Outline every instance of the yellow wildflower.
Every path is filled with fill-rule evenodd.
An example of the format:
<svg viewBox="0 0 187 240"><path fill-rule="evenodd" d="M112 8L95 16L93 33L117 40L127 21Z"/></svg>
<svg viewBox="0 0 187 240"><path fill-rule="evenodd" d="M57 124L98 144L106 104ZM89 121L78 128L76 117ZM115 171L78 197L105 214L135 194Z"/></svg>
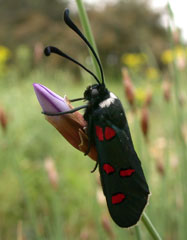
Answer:
<svg viewBox="0 0 187 240"><path fill-rule="evenodd" d="M143 104L145 102L147 95L145 90L141 88L137 88L135 91L135 98L137 103L139 104Z"/></svg>
<svg viewBox="0 0 187 240"><path fill-rule="evenodd" d="M156 68L152 67L150 67L146 69L146 75L148 79L157 79L159 76L159 72Z"/></svg>
<svg viewBox="0 0 187 240"><path fill-rule="evenodd" d="M161 60L164 64L168 64L172 62L173 62L174 58L174 54L173 54L172 50L168 49L164 51L161 56Z"/></svg>
<svg viewBox="0 0 187 240"><path fill-rule="evenodd" d="M147 58L145 54L131 53L127 54L124 54L122 57L122 62L130 68L136 68L142 65L146 62Z"/></svg>
<svg viewBox="0 0 187 240"><path fill-rule="evenodd" d="M172 62L176 59L186 58L185 57L185 51L183 47L179 45L177 46L172 50L170 49L165 50L162 54L161 56L161 60L164 64L168 64Z"/></svg>
<svg viewBox="0 0 187 240"><path fill-rule="evenodd" d="M178 59L178 56L180 58L181 57L185 57L185 52L183 48L184 47L178 46L176 46L174 50L175 55Z"/></svg>
<svg viewBox="0 0 187 240"><path fill-rule="evenodd" d="M11 53L9 49L7 47L0 45L0 64L2 64L6 62L10 57Z"/></svg>

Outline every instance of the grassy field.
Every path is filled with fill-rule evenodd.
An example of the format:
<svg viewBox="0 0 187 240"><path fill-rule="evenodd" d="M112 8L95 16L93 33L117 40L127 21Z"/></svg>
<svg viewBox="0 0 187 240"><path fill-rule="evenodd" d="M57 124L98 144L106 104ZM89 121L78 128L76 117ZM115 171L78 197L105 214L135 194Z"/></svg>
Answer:
<svg viewBox="0 0 187 240"><path fill-rule="evenodd" d="M65 239L72 240L81 239L85 240L118 239L137 239L137 228L121 229L112 222L101 194L101 188L98 182L99 175L97 171L92 174L90 172L96 164L67 143L61 136L43 117L32 86L34 82L43 84L60 95L67 94L69 98L80 97L85 89L91 82L85 75L81 83L72 82L69 74L60 71L50 72L43 69L33 71L23 78L13 71L8 73L6 77L0 79L0 105L7 114L8 119L6 132L0 128L0 239L5 240L15 239L20 240L54 240ZM152 82L140 80L137 75L133 80L137 89L141 89L141 95L148 85L152 87L153 96L151 104L148 108L149 114L149 124L148 139L144 138L141 130L140 123L142 104L138 102L136 110L132 109L125 98L121 79L112 80L107 78L107 87L111 90L122 100L127 116L136 150L142 162L144 171L152 193L146 210L147 214L162 237L167 240L186 239L187 233L186 227L187 213L186 202L187 198L186 187L186 179L187 163L185 142L187 137L187 123L185 122L187 115L186 100L186 74L177 71L172 83L170 102L164 99L163 94L161 79L157 79ZM151 239L141 221L138 225L142 239Z"/></svg>

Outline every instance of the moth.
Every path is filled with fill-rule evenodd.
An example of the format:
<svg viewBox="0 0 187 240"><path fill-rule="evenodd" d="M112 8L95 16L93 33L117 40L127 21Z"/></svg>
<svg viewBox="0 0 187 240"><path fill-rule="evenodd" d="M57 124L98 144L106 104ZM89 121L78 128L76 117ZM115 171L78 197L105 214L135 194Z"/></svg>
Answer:
<svg viewBox="0 0 187 240"><path fill-rule="evenodd" d="M93 143L95 145L98 154L98 158L96 166L94 170L99 166L99 169L103 191L105 196L109 212L113 220L118 226L126 228L135 225L139 220L148 200L149 188L144 175L140 161L134 148L125 112L119 99L111 92L106 88L103 71L99 58L88 40L72 21L69 16L69 11L67 8L64 13L64 21L87 45L96 59L101 75L100 79L92 72L80 63L55 47L50 46L45 48L44 52L47 57L52 53L57 54L73 62L78 65L90 74L96 80L96 84L87 87L84 93L83 97L71 100L72 101L85 100L86 104L65 112L60 112L55 114L44 112L44 114L52 116L67 114L70 114L81 109L86 109L83 116L87 124L87 133L89 141L87 152L84 154L89 154L90 147Z"/></svg>

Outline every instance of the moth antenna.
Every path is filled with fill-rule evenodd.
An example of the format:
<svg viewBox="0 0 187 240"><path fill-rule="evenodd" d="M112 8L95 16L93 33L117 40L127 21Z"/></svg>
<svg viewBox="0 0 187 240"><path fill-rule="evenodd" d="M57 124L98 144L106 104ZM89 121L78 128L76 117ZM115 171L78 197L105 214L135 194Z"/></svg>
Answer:
<svg viewBox="0 0 187 240"><path fill-rule="evenodd" d="M80 36L80 37L87 45L91 51L95 58L98 64L100 70L102 82L102 85L106 85L104 83L104 76L102 67L99 59L94 49L91 45L87 39L74 23L72 21L69 16L69 9L65 9L64 14L64 20L67 25L76 33Z"/></svg>
<svg viewBox="0 0 187 240"><path fill-rule="evenodd" d="M51 53L54 53L63 57L73 62L81 67L90 74L94 77L98 84L100 84L100 82L98 78L97 78L95 74L88 69L76 60L72 58L57 48L52 46L49 46L44 49L44 53L46 56L50 56Z"/></svg>

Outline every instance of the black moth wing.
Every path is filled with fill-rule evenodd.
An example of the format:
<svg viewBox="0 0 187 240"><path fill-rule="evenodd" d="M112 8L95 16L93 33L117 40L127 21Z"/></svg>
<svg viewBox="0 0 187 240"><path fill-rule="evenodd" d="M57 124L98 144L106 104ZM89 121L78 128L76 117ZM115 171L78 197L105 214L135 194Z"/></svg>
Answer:
<svg viewBox="0 0 187 240"><path fill-rule="evenodd" d="M119 99L115 98L103 101L97 109L95 109L92 116L96 148L98 153L99 170L100 172L103 191L106 197L108 208L111 216L119 227L129 227L137 223L148 200L149 190L141 165L141 163L134 149L128 125L123 108Z"/></svg>

